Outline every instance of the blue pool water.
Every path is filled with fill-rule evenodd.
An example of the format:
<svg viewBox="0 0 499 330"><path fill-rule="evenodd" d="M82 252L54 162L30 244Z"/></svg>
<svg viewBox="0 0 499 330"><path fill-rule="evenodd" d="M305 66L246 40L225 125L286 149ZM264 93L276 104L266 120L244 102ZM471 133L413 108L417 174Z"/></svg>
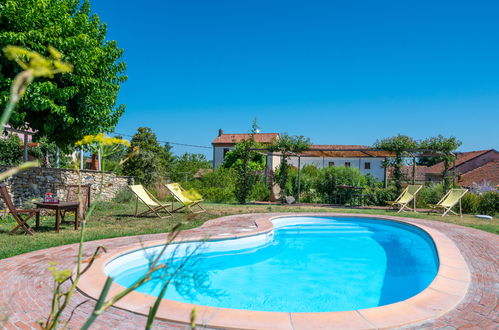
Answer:
<svg viewBox="0 0 499 330"><path fill-rule="evenodd" d="M196 253L196 258L187 259L182 256L194 250L195 244L180 244L170 248L163 259L175 266L186 266L174 276L164 298L200 305L261 311L290 312L323 312L353 310L381 306L410 298L425 289L435 277L439 266L437 254L432 240L425 232L413 226L377 219L329 217L287 217L274 220L274 233L247 238L204 243ZM148 269L148 261L159 248L138 251L115 259L106 266L106 271L120 285L129 286ZM167 271L159 272L153 280L138 288L137 291L157 296L161 290L162 283L172 275Z"/></svg>

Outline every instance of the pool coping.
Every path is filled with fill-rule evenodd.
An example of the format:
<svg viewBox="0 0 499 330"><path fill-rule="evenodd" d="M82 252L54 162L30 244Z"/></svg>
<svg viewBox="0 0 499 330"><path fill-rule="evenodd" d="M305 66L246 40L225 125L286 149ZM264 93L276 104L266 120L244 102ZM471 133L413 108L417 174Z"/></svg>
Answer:
<svg viewBox="0 0 499 330"><path fill-rule="evenodd" d="M289 216L356 217L388 220L412 225L424 231L433 239L439 259L440 266L437 275L427 288L415 296L400 302L378 307L341 312L297 313L252 311L194 305L165 299L161 302L156 318L181 323L188 324L193 307L197 309L196 323L208 327L238 329L304 329L329 327L362 329L375 328L390 328L408 326L437 318L455 308L467 293L471 279L470 271L461 253L451 239L438 230L422 225L413 223L410 218L390 216L359 214L329 213L287 213L275 214L260 214L256 217L254 230L229 236L222 234L210 236L208 241L227 240L264 234L273 230L272 219ZM143 244L139 243L123 248L114 249L96 259L93 264L81 278L78 284L79 291L92 298L97 299L106 280L105 265L113 259L139 249L164 244L165 240L155 240ZM118 301L113 306L146 316L156 297L134 291ZM204 240L208 238L198 235L179 239L174 242L192 242ZM113 296L125 288L113 281L108 296Z"/></svg>

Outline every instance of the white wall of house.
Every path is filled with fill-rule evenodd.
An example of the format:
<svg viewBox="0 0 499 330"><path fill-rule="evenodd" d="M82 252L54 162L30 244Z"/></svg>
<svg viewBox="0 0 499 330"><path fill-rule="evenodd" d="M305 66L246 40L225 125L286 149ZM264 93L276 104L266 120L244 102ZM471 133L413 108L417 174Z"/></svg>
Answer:
<svg viewBox="0 0 499 330"><path fill-rule="evenodd" d="M301 168L306 165L313 165L319 168L322 168L330 166L345 166L348 162L352 168L358 168L362 174L369 174L378 180L383 181L384 179L384 169L382 165L384 158L380 157L345 158L317 157L301 157L300 164ZM291 157L290 162L293 166L298 167L298 157Z"/></svg>
<svg viewBox="0 0 499 330"><path fill-rule="evenodd" d="M218 168L223 162L225 153L235 148L233 147L226 146L220 147L215 146L214 148L213 146L213 166L214 168Z"/></svg>
<svg viewBox="0 0 499 330"><path fill-rule="evenodd" d="M384 169L382 165L384 158L380 157L345 158L319 157L301 157L300 163L302 168L306 165L313 165L318 168L322 168L330 166L346 166L346 163L350 163L350 167L359 169L362 174L369 174L378 180L383 181L384 179ZM225 153L235 148L228 146L219 147L215 146L213 149L213 164L214 168L218 168L223 162ZM267 167L273 171L278 167L281 161L281 156L267 155ZM290 164L298 168L298 157L290 157Z"/></svg>

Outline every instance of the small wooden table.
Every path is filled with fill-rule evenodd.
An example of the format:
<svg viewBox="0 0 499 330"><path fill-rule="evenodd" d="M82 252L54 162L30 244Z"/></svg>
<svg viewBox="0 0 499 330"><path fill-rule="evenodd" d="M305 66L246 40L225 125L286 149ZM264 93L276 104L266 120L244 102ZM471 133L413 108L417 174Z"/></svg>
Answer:
<svg viewBox="0 0 499 330"><path fill-rule="evenodd" d="M38 209L50 209L56 211L56 219L55 228L56 232L59 232L61 212L64 211L75 211L75 230L77 230L79 226L78 217L79 206L80 202L67 202L61 201L58 203L49 203L39 202L35 203ZM36 215L36 228L39 228L40 216L38 212Z"/></svg>

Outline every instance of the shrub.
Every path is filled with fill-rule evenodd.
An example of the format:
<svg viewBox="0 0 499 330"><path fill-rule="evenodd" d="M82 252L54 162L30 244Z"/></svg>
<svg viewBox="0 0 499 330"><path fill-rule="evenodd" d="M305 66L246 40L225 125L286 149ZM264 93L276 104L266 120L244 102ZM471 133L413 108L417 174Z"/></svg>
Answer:
<svg viewBox="0 0 499 330"><path fill-rule="evenodd" d="M479 195L470 192L465 195L461 200L462 210L463 213L472 214L476 214L478 209Z"/></svg>
<svg viewBox="0 0 499 330"><path fill-rule="evenodd" d="M332 196L338 192L338 185L347 185L359 187L367 187L367 180L365 176L361 174L360 170L356 168L344 167L327 167L322 169L321 169L316 181L315 187L320 195L321 194L324 202L329 202L329 197Z"/></svg>
<svg viewBox="0 0 499 330"><path fill-rule="evenodd" d="M262 181L260 181L253 185L253 186L250 193L249 199L252 201L268 201L270 196L269 187Z"/></svg>
<svg viewBox="0 0 499 330"><path fill-rule="evenodd" d="M206 174L198 179L181 183L187 189L195 188L207 201L214 202L235 202L235 197L234 193L235 187L236 177L233 169L228 169L221 167Z"/></svg>
<svg viewBox="0 0 499 330"><path fill-rule="evenodd" d="M166 187L163 181L158 181L157 182L150 186L149 187L150 192L160 201L164 201L168 199L173 200L170 195L169 191Z"/></svg>
<svg viewBox="0 0 499 330"><path fill-rule="evenodd" d="M21 142L20 138L16 135L10 135L6 138L0 138L0 165L17 165L21 163L23 158L23 152L21 148Z"/></svg>
<svg viewBox="0 0 499 330"><path fill-rule="evenodd" d="M377 186L367 188L364 192L365 196L364 201L366 205L383 206L387 205L387 201L394 201L398 196L397 190L395 186L390 186L387 188Z"/></svg>
<svg viewBox="0 0 499 330"><path fill-rule="evenodd" d="M484 214L494 216L495 214L499 212L499 192L489 191L479 195L477 206L477 212L481 214Z"/></svg>
<svg viewBox="0 0 499 330"><path fill-rule="evenodd" d="M117 193L113 199L114 202L121 203L127 203L133 200L134 196L134 195L127 187L123 187L125 188L120 189Z"/></svg>
<svg viewBox="0 0 499 330"><path fill-rule="evenodd" d="M416 199L417 207L423 208L427 208L431 204L437 204L444 194L444 189L443 184L439 183L437 184L434 183L422 188L419 192Z"/></svg>
<svg viewBox="0 0 499 330"><path fill-rule="evenodd" d="M210 188L205 188L201 194L202 194L206 201L217 203L224 203L235 202L235 198L234 191L232 190L228 190L224 188L216 187L208 187Z"/></svg>

